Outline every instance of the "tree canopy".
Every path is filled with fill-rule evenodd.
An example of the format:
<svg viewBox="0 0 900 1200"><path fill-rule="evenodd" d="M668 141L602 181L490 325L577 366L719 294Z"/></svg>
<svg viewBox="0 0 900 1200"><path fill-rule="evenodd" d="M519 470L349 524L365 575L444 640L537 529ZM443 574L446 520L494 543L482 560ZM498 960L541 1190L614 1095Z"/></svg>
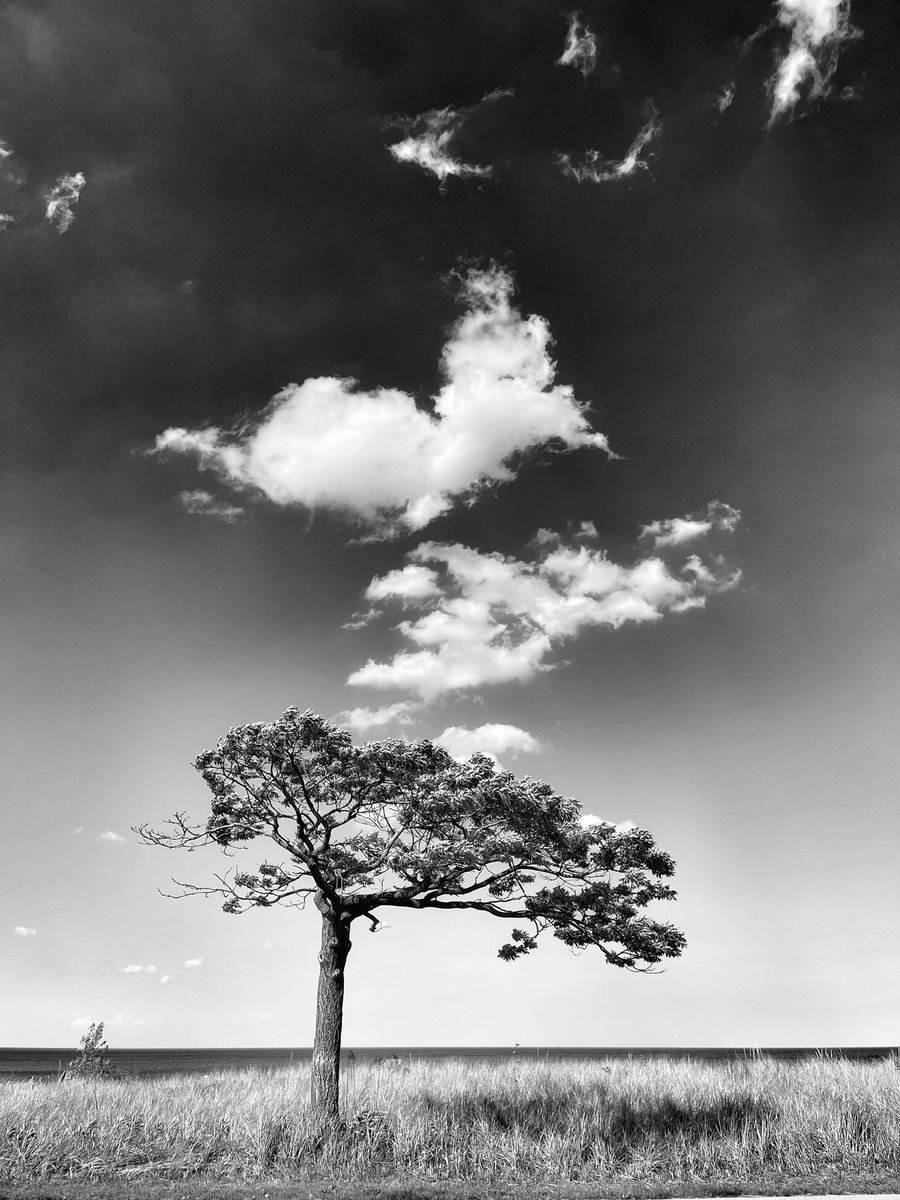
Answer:
<svg viewBox="0 0 900 1200"><path fill-rule="evenodd" d="M355 746L350 735L314 713L291 707L275 722L249 724L231 729L214 749L200 754L194 763L212 793L210 816L197 825L178 812L162 832L145 825L137 828L147 843L191 849L214 843L228 853L262 840L266 854L253 870L233 870L207 885L181 884L183 894L219 894L228 913L277 904L303 905L310 896L350 921L363 916L378 928L377 911L384 908L469 909L520 922L498 952L510 961L536 948L538 936L547 930L571 948L597 947L612 966L644 971L681 952L685 939L674 926L650 918L642 911L651 902L676 896L666 882L675 866L645 830L581 821L581 806L535 778L515 776L481 753L459 763L443 748L427 740L388 739Z"/></svg>

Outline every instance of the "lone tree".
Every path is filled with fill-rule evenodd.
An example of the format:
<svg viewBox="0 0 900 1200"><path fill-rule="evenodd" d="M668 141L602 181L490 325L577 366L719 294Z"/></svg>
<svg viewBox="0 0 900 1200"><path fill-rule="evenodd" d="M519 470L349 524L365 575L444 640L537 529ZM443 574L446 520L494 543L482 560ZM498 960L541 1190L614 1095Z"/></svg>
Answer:
<svg viewBox="0 0 900 1200"><path fill-rule="evenodd" d="M364 917L378 930L377 911L394 907L474 910L527 923L529 929L513 928L498 956L511 961L535 948L537 936L548 928L570 948L596 947L612 966L643 971L683 950L684 938L677 929L640 914L650 901L675 898L674 890L658 881L672 875L674 864L646 831L580 821L580 805L532 777L516 778L481 753L461 764L431 741L386 740L356 747L349 736L320 716L291 707L275 723L255 723L231 729L214 750L202 753L194 762L212 793L211 814L202 825L177 812L163 832L142 824L136 830L146 844L193 849L214 844L226 851L262 838L280 861L264 859L253 872L233 871L208 886L178 883L183 895L223 895L228 914L280 903L302 906L310 895L323 918L312 1074L312 1107L322 1118L337 1119L344 982L352 922Z"/></svg>

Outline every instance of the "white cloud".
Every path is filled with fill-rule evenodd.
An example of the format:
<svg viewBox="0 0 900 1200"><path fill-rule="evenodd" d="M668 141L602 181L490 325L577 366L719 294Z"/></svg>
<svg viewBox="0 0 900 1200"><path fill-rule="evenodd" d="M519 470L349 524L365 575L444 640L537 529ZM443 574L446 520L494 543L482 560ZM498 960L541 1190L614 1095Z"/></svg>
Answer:
<svg viewBox="0 0 900 1200"><path fill-rule="evenodd" d="M579 819L582 828L588 829L600 826L610 826L617 832L625 832L637 827L633 821L629 820L617 823L609 821L593 814L583 814Z"/></svg>
<svg viewBox="0 0 900 1200"><path fill-rule="evenodd" d="M433 740L445 748L457 761L465 761L478 752L485 753L497 761L502 754L536 753L542 749L541 743L532 734L515 726L507 724L484 724L473 729L457 726L448 727Z"/></svg>
<svg viewBox="0 0 900 1200"><path fill-rule="evenodd" d="M183 966L188 969L197 968L203 965L204 957L198 957L196 958L191 958L184 961Z"/></svg>
<svg viewBox="0 0 900 1200"><path fill-rule="evenodd" d="M466 163L453 156L452 144L465 121L479 106L512 95L510 90L498 89L486 95L479 103L458 110L448 107L432 110L413 118L407 118L403 123L409 136L387 148L397 162L414 164L435 174L443 189L449 177L483 177L491 175L491 167Z"/></svg>
<svg viewBox="0 0 900 1200"><path fill-rule="evenodd" d="M820 99L828 94L842 46L860 36L859 31L850 25L850 0L776 0L778 22L790 32L790 42L768 84L772 97L770 125L780 117L793 112L804 90L809 99Z"/></svg>
<svg viewBox="0 0 900 1200"><path fill-rule="evenodd" d="M123 843L127 840L122 836L110 830L108 830L98 835L97 840L99 840L114 843Z"/></svg>
<svg viewBox="0 0 900 1200"><path fill-rule="evenodd" d="M360 391L352 380L327 377L290 385L277 394L259 418L230 430L170 428L156 439L156 451L190 454L235 486L258 491L277 504L324 508L355 515L384 537L402 528L418 530L460 501L471 501L482 488L515 478L514 460L526 450L590 447L610 452L606 437L592 430L584 406L576 400L570 386L555 383L555 364L550 356L551 336L546 321L537 315L524 316L512 305L513 280L507 272L495 265L459 278L466 309L454 326L441 356L445 382L435 398L433 415L418 408L413 396L397 390ZM402 577L410 599L419 599L429 585L429 573L421 568Z"/></svg>
<svg viewBox="0 0 900 1200"><path fill-rule="evenodd" d="M407 690L427 702L446 692L508 682L523 683L556 665L548 660L552 650L589 627L659 620L664 614L702 606L708 595L736 586L740 576L715 555L706 563L693 554L678 567L672 567L656 554L623 566L614 562L583 532L568 541L547 535L536 549L537 561L526 562L497 553L484 553L458 544L422 543L407 555L408 561L441 570L441 592L418 603L416 616L403 618L396 628L413 648L401 651L386 663L370 660L347 679L350 685ZM376 590L383 604L391 599L384 576Z"/></svg>
<svg viewBox="0 0 900 1200"><path fill-rule="evenodd" d="M37 929L23 925L19 925L14 928L12 936L15 936L25 938L37 936Z"/></svg>
<svg viewBox="0 0 900 1200"><path fill-rule="evenodd" d="M174 981L175 977L171 975L163 975L159 981L161 985L166 985L170 984Z"/></svg>
<svg viewBox="0 0 900 1200"><path fill-rule="evenodd" d="M373 580L368 587L365 594L368 601L373 602L390 596L407 601L423 600L439 594L440 590L437 574L433 570L418 563L408 563L405 567L390 572L387 576Z"/></svg>
<svg viewBox="0 0 900 1200"><path fill-rule="evenodd" d="M419 704L407 701L402 701L375 709L359 707L343 711L335 717L335 722L355 733L363 733L370 729L382 726L394 722L401 724L409 724L413 719L412 714L420 708Z"/></svg>
<svg viewBox="0 0 900 1200"><path fill-rule="evenodd" d="M274 1018L275 1014L269 1010L260 1014L237 1013L232 1015L229 1019L230 1023L238 1024L251 1023L260 1023L265 1022Z"/></svg>
<svg viewBox="0 0 900 1200"><path fill-rule="evenodd" d="M186 510L190 513L214 517L230 523L245 513L243 509L224 501L218 500L208 492L201 490L179 492L177 498Z"/></svg>
<svg viewBox="0 0 900 1200"><path fill-rule="evenodd" d="M597 150L588 150L580 164L576 163L567 154L557 154L557 162L563 172L580 183L587 182L596 183L617 181L627 177L639 170L649 171L649 164L643 154L648 144L659 134L661 127L655 108L649 104L649 115L623 158L619 161L607 159Z"/></svg>
<svg viewBox="0 0 900 1200"><path fill-rule="evenodd" d="M734 100L735 96L735 86L729 83L718 95L715 102L717 110L721 115L730 107Z"/></svg>
<svg viewBox="0 0 900 1200"><path fill-rule="evenodd" d="M150 974L155 974L157 969L152 965L130 964L120 969L120 973L133 974L141 973Z"/></svg>
<svg viewBox="0 0 900 1200"><path fill-rule="evenodd" d="M716 529L732 533L740 519L740 512L731 506L718 501L711 501L704 513L658 521L642 527L641 536L652 537L654 548L658 549L680 545L705 535Z"/></svg>
<svg viewBox="0 0 900 1200"><path fill-rule="evenodd" d="M76 1018L70 1022L70 1028L87 1028L96 1023L101 1023L107 1028L111 1026L141 1026L154 1025L158 1022L146 1017L130 1018L126 1017L120 1012L110 1016L88 1016Z"/></svg>
<svg viewBox="0 0 900 1200"><path fill-rule="evenodd" d="M66 232L75 218L74 210L86 181L83 173L79 172L73 175L62 175L45 196L46 205L45 214L46 219L55 226L60 234Z"/></svg>
<svg viewBox="0 0 900 1200"><path fill-rule="evenodd" d="M569 66L580 70L585 78L595 69L597 58L597 42L596 35L583 25L577 14L572 14L569 19L569 26L564 50L556 65Z"/></svg>

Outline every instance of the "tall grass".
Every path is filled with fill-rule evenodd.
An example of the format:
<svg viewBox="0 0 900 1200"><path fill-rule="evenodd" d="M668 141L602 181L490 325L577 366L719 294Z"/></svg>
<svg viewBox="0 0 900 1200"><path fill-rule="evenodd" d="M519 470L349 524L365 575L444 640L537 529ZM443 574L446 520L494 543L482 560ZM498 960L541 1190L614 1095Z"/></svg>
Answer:
<svg viewBox="0 0 900 1200"><path fill-rule="evenodd" d="M490 1063L455 1060L413 1062L395 1069L370 1063L349 1064L343 1075L343 1119L338 1133L325 1137L308 1111L309 1066L298 1064L270 1071L226 1071L200 1076L0 1082L0 1175L15 1181L54 1175L187 1175L347 1180L643 1181L748 1179L778 1174L798 1176L824 1172L900 1174L900 1071L893 1064L820 1059L791 1063L759 1058L727 1063L634 1060Z"/></svg>

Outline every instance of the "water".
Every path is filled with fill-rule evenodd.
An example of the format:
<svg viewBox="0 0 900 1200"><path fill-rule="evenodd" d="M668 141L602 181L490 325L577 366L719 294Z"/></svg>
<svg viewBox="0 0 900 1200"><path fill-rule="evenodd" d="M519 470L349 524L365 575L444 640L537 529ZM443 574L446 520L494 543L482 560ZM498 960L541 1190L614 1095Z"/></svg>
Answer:
<svg viewBox="0 0 900 1200"><path fill-rule="evenodd" d="M514 1052L519 1060L538 1058L551 1060L637 1058L700 1059L711 1061L726 1061L760 1054L790 1061L822 1054L840 1058L863 1060L883 1059L898 1052L896 1047L756 1048L611 1047L390 1047L344 1048L344 1061L351 1055L359 1062L389 1059L396 1055L403 1060L461 1058L485 1061L510 1059ZM203 1073L232 1068L270 1069L310 1060L310 1048L249 1048L229 1049L206 1049L115 1049L108 1051L108 1060L126 1076ZM75 1055L73 1047L60 1048L0 1048L0 1079L25 1078L55 1078Z"/></svg>

